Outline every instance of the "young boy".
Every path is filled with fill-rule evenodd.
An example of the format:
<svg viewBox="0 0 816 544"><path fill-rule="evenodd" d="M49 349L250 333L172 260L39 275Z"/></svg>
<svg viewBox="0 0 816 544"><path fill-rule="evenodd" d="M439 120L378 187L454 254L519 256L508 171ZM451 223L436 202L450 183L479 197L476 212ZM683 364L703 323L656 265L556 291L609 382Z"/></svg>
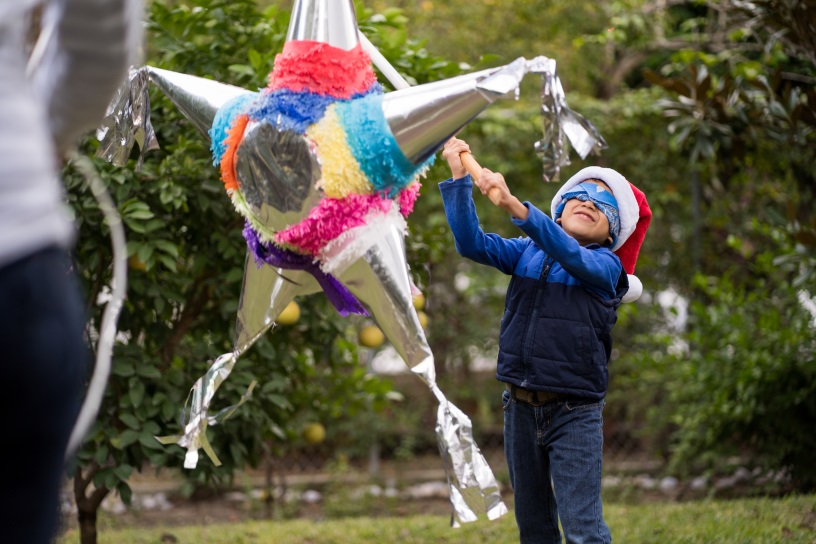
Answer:
<svg viewBox="0 0 816 544"><path fill-rule="evenodd" d="M459 156L470 148L464 141L454 138L446 143L443 153L453 177L439 184L457 251L465 257L512 275L501 323L497 378L508 386L503 393L505 451L515 499L515 513L522 544L561 543L560 520L567 543L610 543L612 537L601 512L602 412L607 387L612 327L616 320L616 309L629 288L628 273L633 273L636 255L651 216L645 197L614 170L592 167L583 170L564 184L552 202L553 220L529 202L522 203L510 193L502 175L483 169L476 184L484 195L497 188L500 194L496 204L507 212L527 237L508 239L481 231L472 196L472 183ZM636 247L626 247L627 269L613 250L621 251L629 238Z"/></svg>

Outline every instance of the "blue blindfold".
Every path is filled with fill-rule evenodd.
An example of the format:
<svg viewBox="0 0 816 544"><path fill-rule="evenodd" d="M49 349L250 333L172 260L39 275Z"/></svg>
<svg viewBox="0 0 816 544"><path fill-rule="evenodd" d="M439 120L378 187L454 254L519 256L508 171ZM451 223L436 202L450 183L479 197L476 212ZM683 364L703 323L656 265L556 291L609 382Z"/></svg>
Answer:
<svg viewBox="0 0 816 544"><path fill-rule="evenodd" d="M607 218L609 225L612 242L609 246L614 246L620 233L620 221L617 201L613 194L605 189L601 186L590 182L582 182L571 189L562 195L562 199L556 209L554 220L557 220L562 214L568 200L575 198L582 201L591 201Z"/></svg>

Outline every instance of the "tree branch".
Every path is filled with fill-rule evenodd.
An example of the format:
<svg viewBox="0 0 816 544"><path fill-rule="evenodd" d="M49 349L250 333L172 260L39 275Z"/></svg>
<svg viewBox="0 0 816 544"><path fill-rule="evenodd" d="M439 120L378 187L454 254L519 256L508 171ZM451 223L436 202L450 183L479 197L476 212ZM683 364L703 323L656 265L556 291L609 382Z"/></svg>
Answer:
<svg viewBox="0 0 816 544"><path fill-rule="evenodd" d="M192 287L190 290L191 296L187 304L185 304L178 319L174 324L170 335L165 343L161 353L161 357L162 361L165 365L169 365L181 340L187 333L191 327L196 317L199 315L209 298L207 291L203 287L209 276L203 275L196 278Z"/></svg>

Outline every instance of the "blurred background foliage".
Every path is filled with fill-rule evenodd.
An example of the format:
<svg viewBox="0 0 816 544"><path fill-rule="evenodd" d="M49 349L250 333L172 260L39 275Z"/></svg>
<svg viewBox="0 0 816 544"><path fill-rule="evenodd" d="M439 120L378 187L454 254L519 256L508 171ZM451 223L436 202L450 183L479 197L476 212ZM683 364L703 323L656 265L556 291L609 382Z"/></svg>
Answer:
<svg viewBox="0 0 816 544"><path fill-rule="evenodd" d="M571 108L593 121L610 146L599 157L578 158L561 172L561 181L589 163L615 168L646 192L655 215L636 269L646 291L638 302L620 307L606 416L607 424L639 442L642 456L663 460L674 474L719 470L734 455L762 469L786 471L797 489L812 489L816 483L812 423L816 418L816 327L814 321L816 218L813 213L816 140L816 63L811 26L816 20L814 0L699 1L633 0L602 2L376 0L355 3L361 30L413 84L542 54L556 59ZM126 222L131 260L129 287L111 381L99 420L80 455L76 471L81 515L90 515L112 488L127 498L129 474L144 467L179 467L183 454L180 448L159 446L151 436L178 432L177 418L189 388L217 354L229 351L245 256L240 219L225 196L204 138L154 89L152 115L162 149L149 155L140 172L99 165ZM298 301L303 315L295 325L273 330L244 356L217 396L224 406L237 401L254 379L260 387L229 423L209 431L224 466L216 470L206 458L188 475L191 490L229 477L236 468L270 462L303 441L301 431L308 422L322 422L337 447L353 453L373 432L351 422L358 413L387 431L389 418L404 416L397 428L406 429L393 448L409 456L416 436L434 432L426 419L390 401L392 383L365 372L355 336L363 321L340 318L321 295ZM494 353L507 278L456 256L435 184L449 175L440 158L425 180L406 240L413 279L425 294L429 336L443 388L454 402L488 395L472 404L474 419L498 410L499 386L477 395L470 366L474 356ZM252 89L262 87L285 38L291 1L155 0L148 5L147 63ZM514 193L547 209L559 183L544 183L532 143L541 138L539 83L531 75L522 86L521 100L497 103L461 132L482 165L503 173ZM89 294L92 336L110 279L110 251L100 213L70 166L65 175L80 231L76 262ZM501 211L478 197L477 206L484 228L510 237L518 234Z"/></svg>

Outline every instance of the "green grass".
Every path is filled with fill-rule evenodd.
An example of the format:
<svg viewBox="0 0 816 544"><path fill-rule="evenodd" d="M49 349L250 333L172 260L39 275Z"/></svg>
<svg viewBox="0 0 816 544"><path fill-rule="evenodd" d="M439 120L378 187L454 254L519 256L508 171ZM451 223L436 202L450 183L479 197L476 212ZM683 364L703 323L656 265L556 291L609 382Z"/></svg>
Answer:
<svg viewBox="0 0 816 544"><path fill-rule="evenodd" d="M509 514L494 522L482 520L452 530L445 516L423 516L380 518L353 518L319 521L305 520L250 522L192 527L105 529L100 531L99 544L159 544L163 542L217 544L368 544L424 543L468 544L518 541L513 516ZM629 544L669 543L674 544L812 544L816 543L816 494L780 499L753 499L675 503L658 503L635 505L605 504L605 516L611 528L615 542ZM74 530L59 540L58 544L79 542L79 534Z"/></svg>

